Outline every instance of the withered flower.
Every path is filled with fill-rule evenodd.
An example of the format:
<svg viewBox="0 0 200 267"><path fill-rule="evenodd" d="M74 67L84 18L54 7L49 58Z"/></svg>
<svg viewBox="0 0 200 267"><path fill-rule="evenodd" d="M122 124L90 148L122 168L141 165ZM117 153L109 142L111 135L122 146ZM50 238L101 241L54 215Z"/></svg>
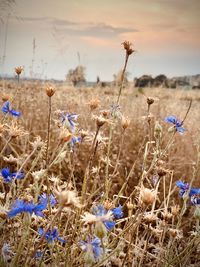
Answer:
<svg viewBox="0 0 200 267"><path fill-rule="evenodd" d="M125 50L126 50L126 54L129 56L130 55L134 52L136 51L133 49L132 48L132 43L128 42L130 41L125 41L121 44L123 45Z"/></svg>

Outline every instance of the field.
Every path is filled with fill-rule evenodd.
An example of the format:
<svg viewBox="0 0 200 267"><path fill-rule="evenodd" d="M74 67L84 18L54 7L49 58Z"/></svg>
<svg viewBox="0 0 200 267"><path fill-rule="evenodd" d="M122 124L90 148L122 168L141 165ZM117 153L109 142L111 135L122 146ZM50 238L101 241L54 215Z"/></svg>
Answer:
<svg viewBox="0 0 200 267"><path fill-rule="evenodd" d="M200 266L200 188L200 94L199 90L188 91L176 89L154 88L138 89L130 85L123 89L117 104L119 87L75 88L64 84L24 81L19 76L19 81L1 81L1 106L0 143L1 158L0 197L0 244L1 249L0 266L115 266L196 267ZM172 115L177 117L180 121L173 121Z"/></svg>

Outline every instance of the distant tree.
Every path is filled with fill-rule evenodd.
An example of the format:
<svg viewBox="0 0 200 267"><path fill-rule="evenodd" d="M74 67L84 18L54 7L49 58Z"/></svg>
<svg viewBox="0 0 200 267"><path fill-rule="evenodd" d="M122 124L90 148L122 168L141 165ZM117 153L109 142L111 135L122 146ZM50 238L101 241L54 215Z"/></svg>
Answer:
<svg viewBox="0 0 200 267"><path fill-rule="evenodd" d="M119 86L121 85L122 79L122 71L121 69L118 73L113 75L114 81L113 80L114 85ZM124 80L123 84L125 87L128 83L128 80L129 72L125 72L124 76Z"/></svg>
<svg viewBox="0 0 200 267"><path fill-rule="evenodd" d="M81 65L78 65L75 69L71 69L69 70L67 75L66 76L66 80L70 82L75 86L79 83L81 82L85 82L86 81L85 74L85 67Z"/></svg>

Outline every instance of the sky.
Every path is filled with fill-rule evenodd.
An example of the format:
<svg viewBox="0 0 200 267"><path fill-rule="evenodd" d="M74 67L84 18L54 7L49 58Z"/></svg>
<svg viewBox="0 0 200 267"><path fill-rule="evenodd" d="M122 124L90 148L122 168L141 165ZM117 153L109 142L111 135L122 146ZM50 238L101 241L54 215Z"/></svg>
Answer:
<svg viewBox="0 0 200 267"><path fill-rule="evenodd" d="M0 36L0 74L13 75L15 66L25 66L25 76L45 78L64 79L68 71L80 64L86 66L86 78L90 81L96 81L97 74L103 82L113 80L113 74L117 73L123 67L125 52L121 44L125 40L130 41L136 51L130 58L128 64L129 79L146 74L154 75L164 74L170 77L186 75L192 75L200 73L200 0L82 0L15 0L15 3L0 12ZM7 0L0 0L2 3Z"/></svg>

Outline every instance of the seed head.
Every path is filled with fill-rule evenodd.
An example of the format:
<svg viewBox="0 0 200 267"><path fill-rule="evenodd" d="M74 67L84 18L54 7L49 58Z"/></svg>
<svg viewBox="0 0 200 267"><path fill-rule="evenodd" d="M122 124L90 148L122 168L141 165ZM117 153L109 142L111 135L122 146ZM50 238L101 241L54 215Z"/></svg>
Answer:
<svg viewBox="0 0 200 267"><path fill-rule="evenodd" d="M53 96L55 92L55 88L51 86L47 86L46 91L47 96L52 97Z"/></svg>
<svg viewBox="0 0 200 267"><path fill-rule="evenodd" d="M94 118L96 121L97 127L101 127L109 120L105 119L102 115L98 116L94 116Z"/></svg>
<svg viewBox="0 0 200 267"><path fill-rule="evenodd" d="M90 107L91 111L94 110L99 107L100 103L100 100L98 98L94 98L96 99L93 99L88 103Z"/></svg>
<svg viewBox="0 0 200 267"><path fill-rule="evenodd" d="M150 105L154 103L154 99L150 97L147 97L147 104Z"/></svg>
<svg viewBox="0 0 200 267"><path fill-rule="evenodd" d="M146 188L143 186L142 185L140 192L139 198L139 202L147 206L153 204L156 199L157 194L156 190L151 189L147 188Z"/></svg>
<svg viewBox="0 0 200 267"><path fill-rule="evenodd" d="M76 207L80 208L81 206L80 201L78 197L76 192L68 189L64 190L62 190L59 186L56 191L55 189L54 191L55 195L57 198L59 204L63 207L67 207L71 208L72 207Z"/></svg>
<svg viewBox="0 0 200 267"><path fill-rule="evenodd" d="M162 212L162 216L165 221L167 221L171 220L171 219L173 216L173 214L171 213L166 210L167 211Z"/></svg>
<svg viewBox="0 0 200 267"><path fill-rule="evenodd" d="M15 68L15 73L19 76L22 72L22 71L25 69L21 66Z"/></svg>
<svg viewBox="0 0 200 267"><path fill-rule="evenodd" d="M122 123L122 128L125 130L129 127L130 123L130 122L129 118L123 116L122 118L121 125Z"/></svg>
<svg viewBox="0 0 200 267"><path fill-rule="evenodd" d="M10 97L8 96L10 95L4 94L2 97L2 101L4 102L8 101Z"/></svg>
<svg viewBox="0 0 200 267"><path fill-rule="evenodd" d="M132 49L132 43L128 42L130 41L125 41L121 44L123 45L125 50L126 50L126 54L129 56L130 55L134 52L136 51Z"/></svg>
<svg viewBox="0 0 200 267"><path fill-rule="evenodd" d="M171 213L175 216L177 216L178 215L180 210L180 206L179 205L175 205L171 207Z"/></svg>

